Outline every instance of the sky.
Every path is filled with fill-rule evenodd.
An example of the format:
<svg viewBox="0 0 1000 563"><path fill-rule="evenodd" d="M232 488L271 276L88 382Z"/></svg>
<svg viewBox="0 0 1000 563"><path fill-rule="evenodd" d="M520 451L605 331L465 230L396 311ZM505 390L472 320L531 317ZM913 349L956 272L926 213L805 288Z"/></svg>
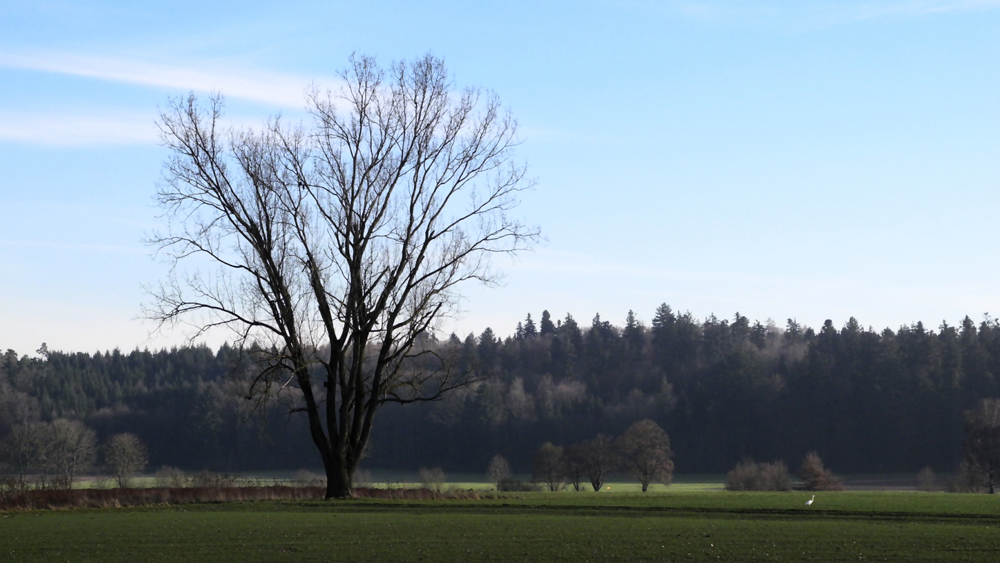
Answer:
<svg viewBox="0 0 1000 563"><path fill-rule="evenodd" d="M385 64L431 53L444 59L456 85L493 89L518 120L523 143L517 152L538 187L524 195L517 212L545 236L532 251L494 263L506 275L500 287L466 286L459 315L443 320L442 333L477 334L488 326L507 336L526 315L574 316L585 327L595 315L620 325L630 309L647 325L661 302L697 317L743 315L762 322L842 325L852 316L877 330L921 322L931 327L1000 312L1000 0L681 0L445 2L165 2L0 0L0 347L31 355L42 344L67 352L183 345L191 331L183 327L162 331L140 318L147 288L164 279L168 267L142 240L164 224L153 198L167 152L159 143L156 116L172 97L220 92L227 98L227 116L236 123L258 125L272 115L305 120L303 91L311 84L335 88L351 53L372 55ZM229 336L219 332L204 340L214 347Z"/></svg>

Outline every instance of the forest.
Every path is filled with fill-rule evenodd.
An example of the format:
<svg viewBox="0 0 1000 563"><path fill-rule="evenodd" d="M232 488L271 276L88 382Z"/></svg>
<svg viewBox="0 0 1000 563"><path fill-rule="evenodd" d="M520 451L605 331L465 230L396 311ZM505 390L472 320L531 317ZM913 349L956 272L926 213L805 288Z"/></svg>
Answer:
<svg viewBox="0 0 1000 563"><path fill-rule="evenodd" d="M636 421L649 417L669 433L676 473L723 473L746 457L761 461L783 460L794 467L808 451L818 451L828 466L841 473L914 472L925 466L952 472L963 458L963 412L984 398L1000 397L1000 322L990 317L927 329L922 323L877 331L852 318L840 328L828 321L816 330L789 319L784 326L750 321L746 316L696 318L661 304L648 327L630 313L621 325L596 317L583 325L569 314L555 321L546 310L535 320L530 314L505 338L487 328L477 335L427 338L427 346L473 375L473 383L436 402L403 406L387 404L378 414L364 468L409 470L439 466L449 472L483 472L493 455L503 454L517 472L529 472L533 454L544 441L568 446L602 433L616 436ZM102 438L121 432L136 433L148 446L150 469L165 466L225 472L322 467L304 420L279 399L257 409L245 396L246 356L227 344L217 350L197 345L157 351L63 352L41 348L34 357L7 350L0 361L0 440L17 424L66 418L82 421Z"/></svg>

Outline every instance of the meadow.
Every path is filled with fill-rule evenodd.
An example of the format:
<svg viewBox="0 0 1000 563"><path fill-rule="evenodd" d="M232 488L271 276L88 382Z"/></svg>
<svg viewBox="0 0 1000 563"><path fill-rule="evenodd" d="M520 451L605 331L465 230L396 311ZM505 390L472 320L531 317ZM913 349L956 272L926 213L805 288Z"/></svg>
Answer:
<svg viewBox="0 0 1000 563"><path fill-rule="evenodd" d="M814 505L806 507L807 493L732 493L677 490L667 493L529 493L474 500L391 501L368 499L341 501L278 501L151 506L128 508L24 511L7 511L0 520L0 561L211 561L215 562L324 561L379 562L466 561L995 561L1000 550L1000 498L988 495L900 492L843 492L818 494Z"/></svg>

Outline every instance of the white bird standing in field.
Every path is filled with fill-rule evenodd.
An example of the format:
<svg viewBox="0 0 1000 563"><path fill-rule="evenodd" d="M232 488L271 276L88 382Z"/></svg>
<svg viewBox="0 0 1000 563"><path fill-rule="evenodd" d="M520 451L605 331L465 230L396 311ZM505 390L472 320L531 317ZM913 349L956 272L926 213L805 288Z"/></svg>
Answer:
<svg viewBox="0 0 1000 563"><path fill-rule="evenodd" d="M815 499L815 495L812 495L812 498L808 501L806 501L805 505L808 506L809 506L813 503Z"/></svg>

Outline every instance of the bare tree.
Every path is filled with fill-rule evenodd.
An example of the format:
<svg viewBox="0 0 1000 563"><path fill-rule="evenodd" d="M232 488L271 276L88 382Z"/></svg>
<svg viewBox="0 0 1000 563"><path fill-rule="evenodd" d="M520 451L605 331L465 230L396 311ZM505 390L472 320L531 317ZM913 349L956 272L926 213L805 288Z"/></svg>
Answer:
<svg viewBox="0 0 1000 563"><path fill-rule="evenodd" d="M824 464L817 452L813 451L807 453L799 470L799 476L803 482L806 490L819 491L838 491L844 488L842 483L829 469L825 468Z"/></svg>
<svg viewBox="0 0 1000 563"><path fill-rule="evenodd" d="M119 488L127 488L129 479L146 467L148 460L146 447L136 435L131 433L123 433L111 436L105 446L104 451L105 462L115 479Z"/></svg>
<svg viewBox="0 0 1000 563"><path fill-rule="evenodd" d="M259 406L284 394L295 411L307 414L311 436L327 472L327 497L347 497L380 405L436 400L449 391L469 384L471 375L450 369L423 344L442 316L453 312L465 281L493 283L498 279L489 262L493 255L515 253L535 241L538 232L509 217L520 191L529 187L524 167L513 163L517 125L495 95L469 89L455 94L442 61L429 55L410 63L399 63L382 70L371 57L353 57L339 93L309 92L307 105L314 119L310 129L284 127L280 119L272 119L261 132L222 130L222 99L214 98L202 109L193 96L173 103L161 116L162 138L170 153L157 197L171 223L169 232L150 240L176 264L197 257L217 266L215 273L173 274L154 294L148 315L164 324L186 319L201 332L220 326L234 330L239 347L265 366L248 381L245 395Z"/></svg>
<svg viewBox="0 0 1000 563"><path fill-rule="evenodd" d="M47 425L39 422L26 422L13 426L9 434L4 438L2 451L4 460L16 474L18 483L22 486L27 485L28 475L33 471L39 471L43 469L48 454L50 433Z"/></svg>
<svg viewBox="0 0 1000 563"><path fill-rule="evenodd" d="M616 446L623 466L639 480L642 486L642 491L646 493L650 483L654 480L669 484L672 479L674 465L671 459L672 453L670 449L669 437L663 429L653 421L648 418L634 423L617 439Z"/></svg>
<svg viewBox="0 0 1000 563"><path fill-rule="evenodd" d="M56 486L67 489L71 488L77 474L91 467L96 459L97 447L96 433L78 420L58 419L47 425L48 430L47 435L48 445L45 460L45 466L49 474L53 476Z"/></svg>
<svg viewBox="0 0 1000 563"><path fill-rule="evenodd" d="M611 472L618 465L618 459L612 438L603 434L599 434L594 438L584 442L582 446L584 473L590 481L595 492L600 491L607 473Z"/></svg>
<svg viewBox="0 0 1000 563"><path fill-rule="evenodd" d="M544 442L536 452L533 459L532 473L533 481L538 482L545 483L552 492L559 490L562 484L563 474L563 448L560 446L556 446L550 442Z"/></svg>
<svg viewBox="0 0 1000 563"><path fill-rule="evenodd" d="M573 487L575 491L580 491L583 480L585 478L587 468L585 447L581 444L576 444L565 448L562 458L562 471L565 477Z"/></svg>
<svg viewBox="0 0 1000 563"><path fill-rule="evenodd" d="M965 441L966 461L969 466L980 471L985 478L984 484L988 489L989 494L994 494L995 481L1000 471L1000 399L983 399L976 408L965 412Z"/></svg>
<svg viewBox="0 0 1000 563"><path fill-rule="evenodd" d="M422 467L418 470L419 480L422 487L429 490L440 493L446 480L446 475L441 467L429 468Z"/></svg>
<svg viewBox="0 0 1000 563"><path fill-rule="evenodd" d="M498 453L491 460L486 471L489 481L495 484L500 491L503 482L509 480L512 474L511 468L507 459Z"/></svg>
<svg viewBox="0 0 1000 563"><path fill-rule="evenodd" d="M933 469L930 466L926 466L918 472L916 478L917 489L926 492L931 492L939 490L939 487L937 481L937 476Z"/></svg>

